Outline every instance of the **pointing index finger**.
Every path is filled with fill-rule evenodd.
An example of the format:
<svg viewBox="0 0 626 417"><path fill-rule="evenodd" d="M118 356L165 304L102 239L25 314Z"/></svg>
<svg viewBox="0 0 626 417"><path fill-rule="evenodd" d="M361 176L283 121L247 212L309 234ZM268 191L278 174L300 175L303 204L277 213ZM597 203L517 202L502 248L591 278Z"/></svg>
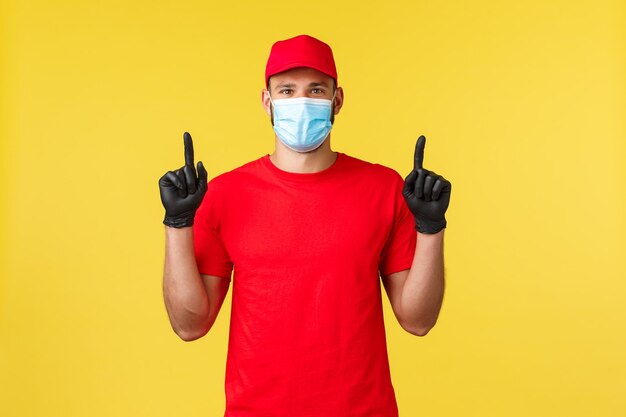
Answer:
<svg viewBox="0 0 626 417"><path fill-rule="evenodd" d="M185 132L184 135L185 161L185 165L189 165L194 166L194 153L193 144L191 136L188 132Z"/></svg>
<svg viewBox="0 0 626 417"><path fill-rule="evenodd" d="M425 143L426 139L424 135L421 135L418 139L416 143L414 158L414 170L421 169L423 169L423 163Z"/></svg>

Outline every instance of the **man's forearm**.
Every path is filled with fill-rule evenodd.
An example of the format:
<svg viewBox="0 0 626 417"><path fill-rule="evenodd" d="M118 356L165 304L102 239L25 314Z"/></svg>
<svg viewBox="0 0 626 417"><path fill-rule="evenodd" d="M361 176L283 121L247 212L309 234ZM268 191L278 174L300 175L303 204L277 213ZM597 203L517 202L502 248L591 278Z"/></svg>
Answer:
<svg viewBox="0 0 626 417"><path fill-rule="evenodd" d="M184 340L194 340L204 335L210 329L209 318L209 305L207 293L198 270L194 254L193 239L193 227L175 228L165 226L166 244L163 283L164 300L172 327L176 333Z"/></svg>
<svg viewBox="0 0 626 417"><path fill-rule="evenodd" d="M417 242L414 258L402 291L401 306L406 323L416 334L424 335L435 325L442 304L444 288L443 238L445 229L435 234L424 234L418 233Z"/></svg>

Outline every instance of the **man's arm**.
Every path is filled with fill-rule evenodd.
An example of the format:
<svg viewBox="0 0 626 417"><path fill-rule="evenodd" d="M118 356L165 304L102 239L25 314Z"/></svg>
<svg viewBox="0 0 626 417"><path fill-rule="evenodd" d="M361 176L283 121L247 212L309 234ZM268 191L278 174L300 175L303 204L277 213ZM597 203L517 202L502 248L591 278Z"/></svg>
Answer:
<svg viewBox="0 0 626 417"><path fill-rule="evenodd" d="M199 338L206 334L213 323L209 323L209 306L208 297L196 265L193 248L193 227L175 228L165 226L166 242L163 282L163 289L164 299L172 328L179 337L186 341L191 341Z"/></svg>
<svg viewBox="0 0 626 417"><path fill-rule="evenodd" d="M165 303L172 328L179 337L186 341L193 341L205 335L210 329L214 323L228 291L230 283L230 279L199 274L194 254L193 243L193 227L178 228L166 227L166 247L163 283L163 291Z"/></svg>
<svg viewBox="0 0 626 417"><path fill-rule="evenodd" d="M199 160L197 175L194 166L194 153L191 135L186 131L183 136L184 146L185 165L177 170L166 172L159 180L161 200L166 211L164 220L166 236L166 244L163 283L164 298L170 321L174 330L183 340L190 341L201 337L209 331L216 317L228 287L221 284L218 290L209 292L209 287L218 281L214 279L207 279L208 288L206 289L197 267L194 250L193 227L195 214L207 190L207 171Z"/></svg>
<svg viewBox="0 0 626 417"><path fill-rule="evenodd" d="M449 205L451 190L451 183L443 177L432 171L423 168L424 151L426 138L422 135L417 139L414 155L414 168L405 179L402 193L408 208L414 216L417 238L414 256L410 269L398 272L382 278L396 316L403 328L415 335L424 336L436 323L443 299L444 289L443 237L447 224L445 213Z"/></svg>
<svg viewBox="0 0 626 417"><path fill-rule="evenodd" d="M410 333L419 336L425 336L436 323L442 304L445 285L444 275L443 246L444 229L435 234L417 234L417 243L413 261L410 269L391 274L382 278L384 285L395 315L402 327Z"/></svg>

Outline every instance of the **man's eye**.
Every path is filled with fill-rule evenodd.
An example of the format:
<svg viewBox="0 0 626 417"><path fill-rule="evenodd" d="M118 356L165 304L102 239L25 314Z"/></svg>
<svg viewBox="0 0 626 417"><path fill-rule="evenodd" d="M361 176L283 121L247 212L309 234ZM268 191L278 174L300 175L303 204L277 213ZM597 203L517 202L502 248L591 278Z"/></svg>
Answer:
<svg viewBox="0 0 626 417"><path fill-rule="evenodd" d="M315 94L323 94L324 92L324 90L317 88L313 89L312 88L312 93Z"/></svg>
<svg viewBox="0 0 626 417"><path fill-rule="evenodd" d="M289 94L293 91L290 89L284 89L279 92L282 94Z"/></svg>

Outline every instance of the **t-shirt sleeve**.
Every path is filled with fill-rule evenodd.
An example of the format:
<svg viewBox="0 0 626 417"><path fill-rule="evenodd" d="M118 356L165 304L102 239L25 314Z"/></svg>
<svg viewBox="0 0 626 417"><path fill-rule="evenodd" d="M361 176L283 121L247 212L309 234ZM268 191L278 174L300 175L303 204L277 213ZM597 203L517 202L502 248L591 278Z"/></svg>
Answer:
<svg viewBox="0 0 626 417"><path fill-rule="evenodd" d="M394 171L392 188L393 194L390 198L393 202L393 213L394 211L392 226L386 242L381 253L379 265L379 271L381 276L386 276L393 273L408 269L411 267L415 252L417 235L414 218L407 205L402 194L402 190L404 181L397 172Z"/></svg>
<svg viewBox="0 0 626 417"><path fill-rule="evenodd" d="M209 182L206 193L200 206L196 212L193 228L194 234L194 252L196 261L200 274L212 275L225 278L230 278L233 268L233 264L226 250L220 234L220 222L224 203L223 198L220 197L219 188L215 183Z"/></svg>

